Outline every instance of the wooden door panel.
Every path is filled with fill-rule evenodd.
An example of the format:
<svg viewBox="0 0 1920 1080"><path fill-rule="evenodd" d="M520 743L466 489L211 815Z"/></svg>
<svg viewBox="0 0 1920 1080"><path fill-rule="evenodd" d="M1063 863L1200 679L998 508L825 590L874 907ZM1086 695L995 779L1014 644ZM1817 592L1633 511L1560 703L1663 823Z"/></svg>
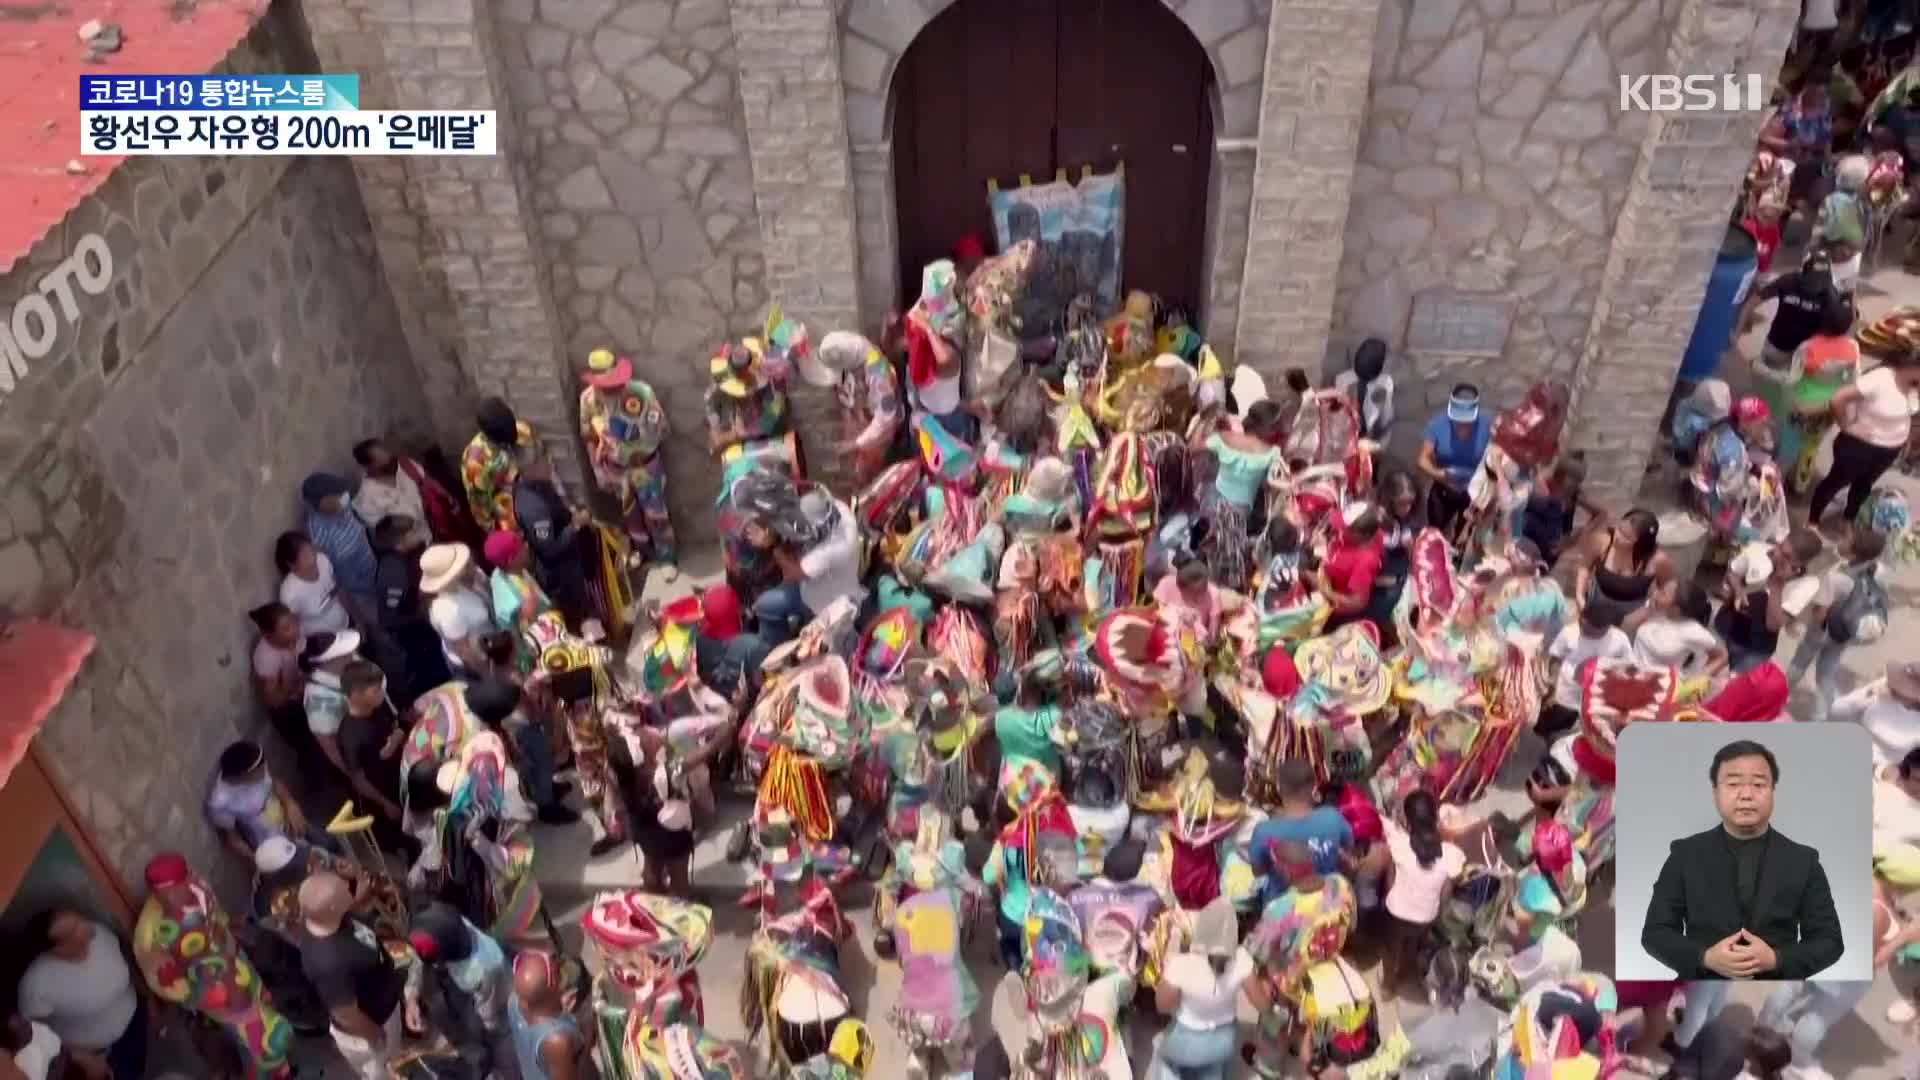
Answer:
<svg viewBox="0 0 1920 1080"><path fill-rule="evenodd" d="M921 266L948 254L955 240L970 232L992 241L986 182L1016 183L1022 174L1044 183L1062 169L1075 180L1086 166L1104 172L1125 161L1127 192L1122 282L1191 305L1198 299L1211 146L1211 67L1203 49L1161 0L958 0L930 23L901 60L893 91L896 185L903 298L917 296Z"/></svg>

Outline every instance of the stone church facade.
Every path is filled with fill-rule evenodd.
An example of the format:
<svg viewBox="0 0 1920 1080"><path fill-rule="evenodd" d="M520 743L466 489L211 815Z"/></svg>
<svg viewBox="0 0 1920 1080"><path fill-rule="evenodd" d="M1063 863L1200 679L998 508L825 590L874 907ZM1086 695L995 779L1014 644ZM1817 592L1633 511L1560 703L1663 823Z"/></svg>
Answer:
<svg viewBox="0 0 1920 1080"><path fill-rule="evenodd" d="M1542 374L1569 379L1581 395L1603 386L1621 408L1578 409L1574 442L1595 456L1598 477L1638 476L1762 114L1633 114L1618 110L1619 74L1777 71L1799 6L1779 0L1165 0L1205 49L1217 86L1201 325L1225 354L1269 372L1336 365L1361 337L1381 335L1393 348L1412 426L1464 378L1504 401ZM432 104L499 109L511 152L494 159L366 159L355 165L442 431L457 435L473 392L503 392L569 454L571 368L589 348L610 343L630 352L688 430L697 425L706 351L757 324L771 301L816 328L873 327L899 303L889 92L899 60L948 0L305 0L315 47L326 70L360 72L368 106ZM691 532L704 528L713 469L701 453L677 453L669 461Z"/></svg>

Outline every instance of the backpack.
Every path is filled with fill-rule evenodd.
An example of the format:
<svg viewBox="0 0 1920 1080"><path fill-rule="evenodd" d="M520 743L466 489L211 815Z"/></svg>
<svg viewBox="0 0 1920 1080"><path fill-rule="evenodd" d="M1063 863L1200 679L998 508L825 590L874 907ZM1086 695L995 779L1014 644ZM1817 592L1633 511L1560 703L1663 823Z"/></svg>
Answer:
<svg viewBox="0 0 1920 1080"><path fill-rule="evenodd" d="M1844 600L1828 614L1826 628L1831 640L1843 644L1863 644L1878 640L1885 632L1890 608L1889 597L1883 585L1877 581L1876 566L1870 565L1852 577L1854 587Z"/></svg>

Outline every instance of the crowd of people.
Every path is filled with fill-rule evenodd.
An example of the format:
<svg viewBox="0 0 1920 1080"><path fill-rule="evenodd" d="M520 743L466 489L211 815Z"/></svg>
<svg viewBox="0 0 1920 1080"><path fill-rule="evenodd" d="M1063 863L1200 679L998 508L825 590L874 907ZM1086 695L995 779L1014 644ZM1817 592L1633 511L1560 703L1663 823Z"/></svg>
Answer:
<svg viewBox="0 0 1920 1080"><path fill-rule="evenodd" d="M1584 460L1560 446L1567 394L1546 383L1495 415L1472 385L1456 386L1404 471L1382 449L1395 412L1386 347L1368 341L1328 386L1291 371L1274 394L1252 370L1228 371L1181 314L1139 296L1104 323L1078 305L1047 348L995 371L969 362L1005 321L1034 251L1026 244L967 268L934 263L920 301L878 340L781 321L713 355L706 431L721 468L725 579L668 605L635 601L635 569L673 566L661 460L668 418L629 360L596 352L583 372L582 435L614 527L560 488L539 438L498 399L483 402L456 481L371 440L353 448L362 477L309 476L305 527L276 541L280 599L256 610L255 686L300 782L277 776L262 744L235 742L211 768L206 820L256 882L236 916L180 855L155 857L128 967L109 928L73 910L47 913L19 997L15 1061L47 1065L56 1044L85 1076L141 1075L147 991L196 1015L230 1074L285 1076L296 1032L326 1033L356 1076L864 1076L875 1047L841 974L845 885L873 883L873 947L902 971L890 1023L910 1050L912 1075L1133 1075L1128 1032L1166 1017L1146 1071L1216 1077L1241 1060L1263 1076L1529 1076L1552 1066L1690 1076L1817 1074L1826 1025L1860 1000L1850 985L1784 983L1744 1043L1716 1036L1724 983L1616 983L1582 963L1579 920L1605 912L1611 877L1615 741L1635 721L1786 721L1790 688L1812 670L1822 719L1845 651L1883 634L1890 613L1879 567L1912 546L1903 502L1871 485L1842 522L1820 522L1822 479L1807 519L1753 494L1781 480L1767 404L1748 397L1703 424L1692 404L1693 496L1726 561L1718 580L1683 572L1643 509L1612 518L1583 493ZM1902 905L1920 858L1920 666L1895 665L1885 679L1830 704L1875 736L1878 967L1910 963L1920 924ZM753 801L727 852L752 870L742 905L757 914L740 1003L752 1050L713 1037L699 983L714 918L692 895L691 854L731 781ZM572 955L544 905L533 867L541 831L586 824L595 855L636 851L644 887L601 894L580 921L594 964ZM807 480L787 393L793 379L836 390L848 491ZM975 1040L983 998L964 955L974 924L993 925L998 961L1018 978L1022 1028ZM1867 372L1833 394L1843 431L1878 419ZM1500 776L1525 776L1526 812L1492 813L1487 795ZM1404 1029L1379 1005L1402 994L1433 1006ZM330 822L307 816L317 789L350 800Z"/></svg>

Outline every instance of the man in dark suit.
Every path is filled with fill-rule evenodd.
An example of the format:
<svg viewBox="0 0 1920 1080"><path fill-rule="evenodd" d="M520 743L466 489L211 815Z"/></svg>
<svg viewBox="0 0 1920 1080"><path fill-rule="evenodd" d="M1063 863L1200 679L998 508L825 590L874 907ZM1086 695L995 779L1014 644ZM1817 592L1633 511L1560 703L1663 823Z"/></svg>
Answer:
<svg viewBox="0 0 1920 1080"><path fill-rule="evenodd" d="M1769 826L1780 769L1772 753L1759 743L1740 739L1719 749L1708 771L1722 825L1675 841L1656 881L1643 926L1642 944L1646 952L1687 980L1724 979L1803 980L1835 964L1843 952L1842 930L1816 849L1789 840Z"/></svg>

